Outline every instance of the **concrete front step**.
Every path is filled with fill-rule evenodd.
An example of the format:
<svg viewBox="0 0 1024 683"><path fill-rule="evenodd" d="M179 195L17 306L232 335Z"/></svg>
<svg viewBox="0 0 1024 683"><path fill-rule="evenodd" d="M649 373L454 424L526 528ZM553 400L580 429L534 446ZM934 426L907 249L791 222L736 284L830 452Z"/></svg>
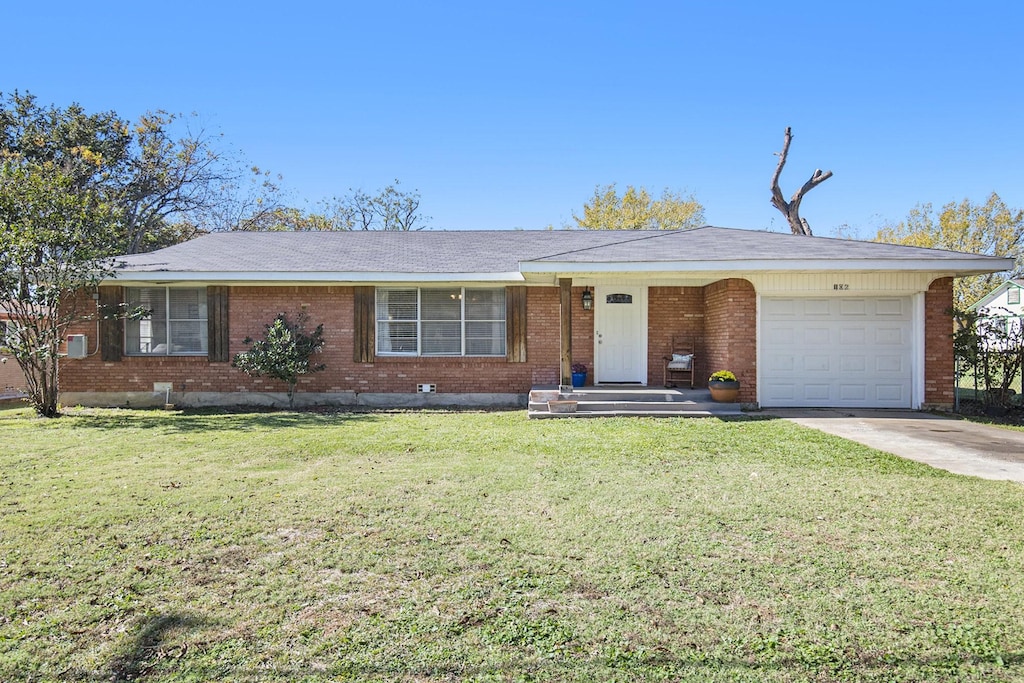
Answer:
<svg viewBox="0 0 1024 683"><path fill-rule="evenodd" d="M527 416L531 419L576 418L623 417L686 418L737 416L743 414L738 410L734 412L725 412L717 411L713 412L700 410L672 411L615 410L602 411L578 410L574 413L550 413L545 407L545 411L529 411Z"/></svg>
<svg viewBox="0 0 1024 683"><path fill-rule="evenodd" d="M553 418L612 418L623 417L646 418L710 418L733 417L743 414L738 408L734 410L724 410L716 409L712 411L702 410L650 411L631 407L619 409L615 408L594 410L578 407L576 413L550 413L546 404L542 410L530 410L526 415L531 420L547 420Z"/></svg>
<svg viewBox="0 0 1024 683"><path fill-rule="evenodd" d="M623 401L632 402L637 401L655 403L688 403L701 402L701 400L710 401L710 392L704 391L702 396L698 397L696 392L688 395L664 390L660 392L621 392L607 391L597 392L593 391L573 392L572 396L582 400L609 402L619 402Z"/></svg>
<svg viewBox="0 0 1024 683"><path fill-rule="evenodd" d="M533 387L530 393L530 402L542 402L559 396L572 398L578 400L603 401L636 401L659 402L693 402L710 401L710 393L705 389L681 390L677 389L640 387L636 388L607 387L588 387L576 388L571 391L560 392L558 387L551 386Z"/></svg>
<svg viewBox="0 0 1024 683"><path fill-rule="evenodd" d="M742 414L740 404L725 404L712 402L707 389L674 389L658 387L612 386L584 387L562 392L555 386L535 386L529 395L528 414L529 418L625 416L687 417L729 416ZM576 401L575 412L550 412L548 401Z"/></svg>
<svg viewBox="0 0 1024 683"><path fill-rule="evenodd" d="M575 399L570 396L566 396L558 400L575 400L577 404L577 411L609 411L638 410L650 412L685 412L697 410L705 410L710 411L722 404L701 403L676 401L678 402L614 400L610 401L600 400ZM548 411L547 402L530 402L528 408L532 411ZM736 411L740 410L737 404Z"/></svg>

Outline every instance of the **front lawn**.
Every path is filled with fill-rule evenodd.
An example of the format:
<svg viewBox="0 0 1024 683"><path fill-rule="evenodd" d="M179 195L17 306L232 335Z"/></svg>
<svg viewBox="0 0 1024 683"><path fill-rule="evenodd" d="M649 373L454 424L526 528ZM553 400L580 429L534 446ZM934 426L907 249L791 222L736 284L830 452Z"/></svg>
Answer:
<svg viewBox="0 0 1024 683"><path fill-rule="evenodd" d="M79 411L58 420L39 421L23 410L0 411L0 681L80 681L679 681L1012 681L1024 676L1024 486L951 475L779 420L637 419L530 421L518 413L179 414L156 411Z"/></svg>

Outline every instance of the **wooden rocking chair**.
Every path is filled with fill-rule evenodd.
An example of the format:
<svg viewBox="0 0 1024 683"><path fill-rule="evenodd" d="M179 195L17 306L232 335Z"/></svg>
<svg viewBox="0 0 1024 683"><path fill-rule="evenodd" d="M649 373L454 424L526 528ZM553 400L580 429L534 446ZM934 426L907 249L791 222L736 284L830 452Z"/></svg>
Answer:
<svg viewBox="0 0 1024 683"><path fill-rule="evenodd" d="M692 338L678 336L673 338L670 355L664 356L663 383L665 387L678 387L680 382L688 382L690 388L694 388L694 375L695 359L694 346Z"/></svg>

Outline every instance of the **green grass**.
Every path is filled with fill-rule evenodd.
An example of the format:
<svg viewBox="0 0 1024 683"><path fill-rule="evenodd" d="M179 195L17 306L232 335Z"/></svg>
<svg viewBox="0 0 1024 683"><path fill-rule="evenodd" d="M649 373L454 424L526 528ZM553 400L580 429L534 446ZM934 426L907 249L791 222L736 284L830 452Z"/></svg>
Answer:
<svg viewBox="0 0 1024 683"><path fill-rule="evenodd" d="M959 378L958 387L962 389L975 390L976 380L973 371L969 370ZM1017 394L1024 393L1022 390L1022 377L1019 372L1010 384L1010 388ZM984 390L984 381L979 377L977 380L977 390Z"/></svg>
<svg viewBox="0 0 1024 683"><path fill-rule="evenodd" d="M635 681L1007 681L1024 679L1024 487L947 474L779 420L643 419L528 421L522 413L214 414L83 410L50 422L10 409L0 413L0 680L49 681Z"/></svg>

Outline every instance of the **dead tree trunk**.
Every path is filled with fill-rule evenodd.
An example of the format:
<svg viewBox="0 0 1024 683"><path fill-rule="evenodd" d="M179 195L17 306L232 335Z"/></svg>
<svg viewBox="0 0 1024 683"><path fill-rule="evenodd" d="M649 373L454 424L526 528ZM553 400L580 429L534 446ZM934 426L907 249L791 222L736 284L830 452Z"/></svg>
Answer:
<svg viewBox="0 0 1024 683"><path fill-rule="evenodd" d="M823 172L819 169L815 170L810 179L802 185L800 189L795 192L789 202L785 200L779 185L779 180L784 166L786 162L792 138L791 128L787 127L785 131L783 150L778 154L779 162L771 180L772 203L785 217L793 234L811 236L812 232L807 221L799 216L799 206L806 193L832 176L832 171Z"/></svg>

